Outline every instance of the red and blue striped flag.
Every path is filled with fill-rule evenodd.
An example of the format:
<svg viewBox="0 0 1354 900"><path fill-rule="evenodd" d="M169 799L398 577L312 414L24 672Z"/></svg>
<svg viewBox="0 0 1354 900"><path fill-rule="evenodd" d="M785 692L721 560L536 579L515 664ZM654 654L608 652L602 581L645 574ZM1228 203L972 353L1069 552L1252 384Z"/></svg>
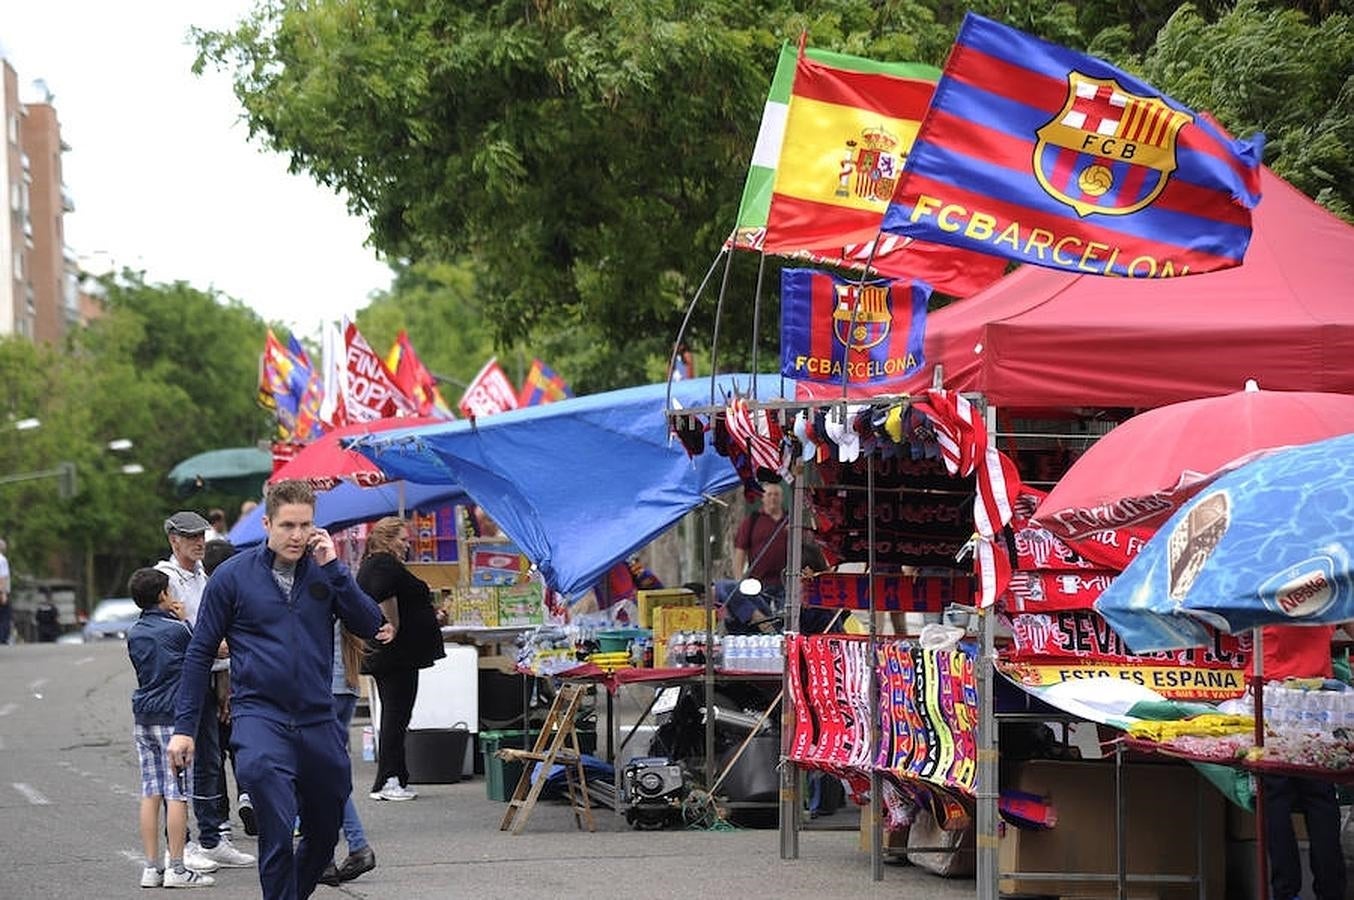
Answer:
<svg viewBox="0 0 1354 900"><path fill-rule="evenodd" d="M1079 273L1136 277L1168 277L1207 272L1240 265L1251 237L1251 210L1258 202L1263 135L1235 142L1213 122L1110 64L970 13L966 16L883 223L883 231L985 252L1022 262Z"/></svg>
<svg viewBox="0 0 1354 900"><path fill-rule="evenodd" d="M518 398L518 408L546 404L572 397L573 393L562 377L555 373L552 369L537 358L533 362L524 379Z"/></svg>
<svg viewBox="0 0 1354 900"><path fill-rule="evenodd" d="M926 282L884 279L863 282L809 269L783 269L782 274L781 307L781 373L795 380L841 384L844 377L851 383L868 383L903 377L924 365L923 344L928 300L933 289Z"/></svg>

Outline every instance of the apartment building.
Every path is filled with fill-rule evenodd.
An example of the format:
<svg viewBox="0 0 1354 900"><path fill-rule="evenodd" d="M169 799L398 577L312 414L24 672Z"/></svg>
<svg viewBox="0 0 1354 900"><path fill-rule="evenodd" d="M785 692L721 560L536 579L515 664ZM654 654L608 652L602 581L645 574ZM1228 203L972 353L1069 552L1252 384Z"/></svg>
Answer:
<svg viewBox="0 0 1354 900"><path fill-rule="evenodd" d="M76 259L65 247L63 216L74 209L62 179L62 153L68 149L61 139L59 119L50 94L40 82L35 83L34 96L21 99L18 74L6 60L0 59L0 79L3 89L4 151L0 168L0 192L9 214L0 226L0 336L15 335L42 342L58 343L70 328L84 320Z"/></svg>

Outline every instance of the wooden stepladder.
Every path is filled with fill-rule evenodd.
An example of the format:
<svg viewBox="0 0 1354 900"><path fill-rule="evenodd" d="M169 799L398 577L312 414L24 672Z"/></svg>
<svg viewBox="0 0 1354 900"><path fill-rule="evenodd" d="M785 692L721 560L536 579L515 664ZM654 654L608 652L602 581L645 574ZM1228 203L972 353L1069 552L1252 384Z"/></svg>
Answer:
<svg viewBox="0 0 1354 900"><path fill-rule="evenodd" d="M575 724L585 687L577 684L565 684L557 692L533 749L529 751L507 748L499 750L497 755L502 759L523 761L525 765L500 826L500 831L511 830L514 835L522 833L553 766L557 763L563 764L569 800L578 829L585 826L589 832L595 831Z"/></svg>

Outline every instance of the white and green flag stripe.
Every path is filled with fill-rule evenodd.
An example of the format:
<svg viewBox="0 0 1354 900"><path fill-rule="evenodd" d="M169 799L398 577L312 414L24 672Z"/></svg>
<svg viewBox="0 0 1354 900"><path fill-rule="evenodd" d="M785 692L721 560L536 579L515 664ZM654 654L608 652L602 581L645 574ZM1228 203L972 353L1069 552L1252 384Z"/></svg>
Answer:
<svg viewBox="0 0 1354 900"><path fill-rule="evenodd" d="M792 92L798 53L795 46L787 42L782 46L758 133L739 210L735 242L738 246L759 248L766 227ZM806 48L805 53L810 60L833 68L855 72L885 74L897 77L938 81L941 71L933 66L916 63L887 63L830 51Z"/></svg>

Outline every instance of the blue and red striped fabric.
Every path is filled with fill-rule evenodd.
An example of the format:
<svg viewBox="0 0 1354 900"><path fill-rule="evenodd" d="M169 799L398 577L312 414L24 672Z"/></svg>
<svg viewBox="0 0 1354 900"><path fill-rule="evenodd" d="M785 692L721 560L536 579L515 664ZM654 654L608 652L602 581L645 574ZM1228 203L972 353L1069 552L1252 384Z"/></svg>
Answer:
<svg viewBox="0 0 1354 900"><path fill-rule="evenodd" d="M1235 142L1213 121L1109 64L971 13L967 14L883 222L883 231L980 251L1023 262L1080 273L1140 277L1169 277L1228 268L1241 264L1251 236L1251 210L1258 202L1263 135Z"/></svg>
<svg viewBox="0 0 1354 900"><path fill-rule="evenodd" d="M841 384L844 374L852 384L882 381L904 376L924 365L923 344L928 301L933 289L923 281L882 279L863 282L809 269L783 269L782 274L781 307L781 375L797 380Z"/></svg>

